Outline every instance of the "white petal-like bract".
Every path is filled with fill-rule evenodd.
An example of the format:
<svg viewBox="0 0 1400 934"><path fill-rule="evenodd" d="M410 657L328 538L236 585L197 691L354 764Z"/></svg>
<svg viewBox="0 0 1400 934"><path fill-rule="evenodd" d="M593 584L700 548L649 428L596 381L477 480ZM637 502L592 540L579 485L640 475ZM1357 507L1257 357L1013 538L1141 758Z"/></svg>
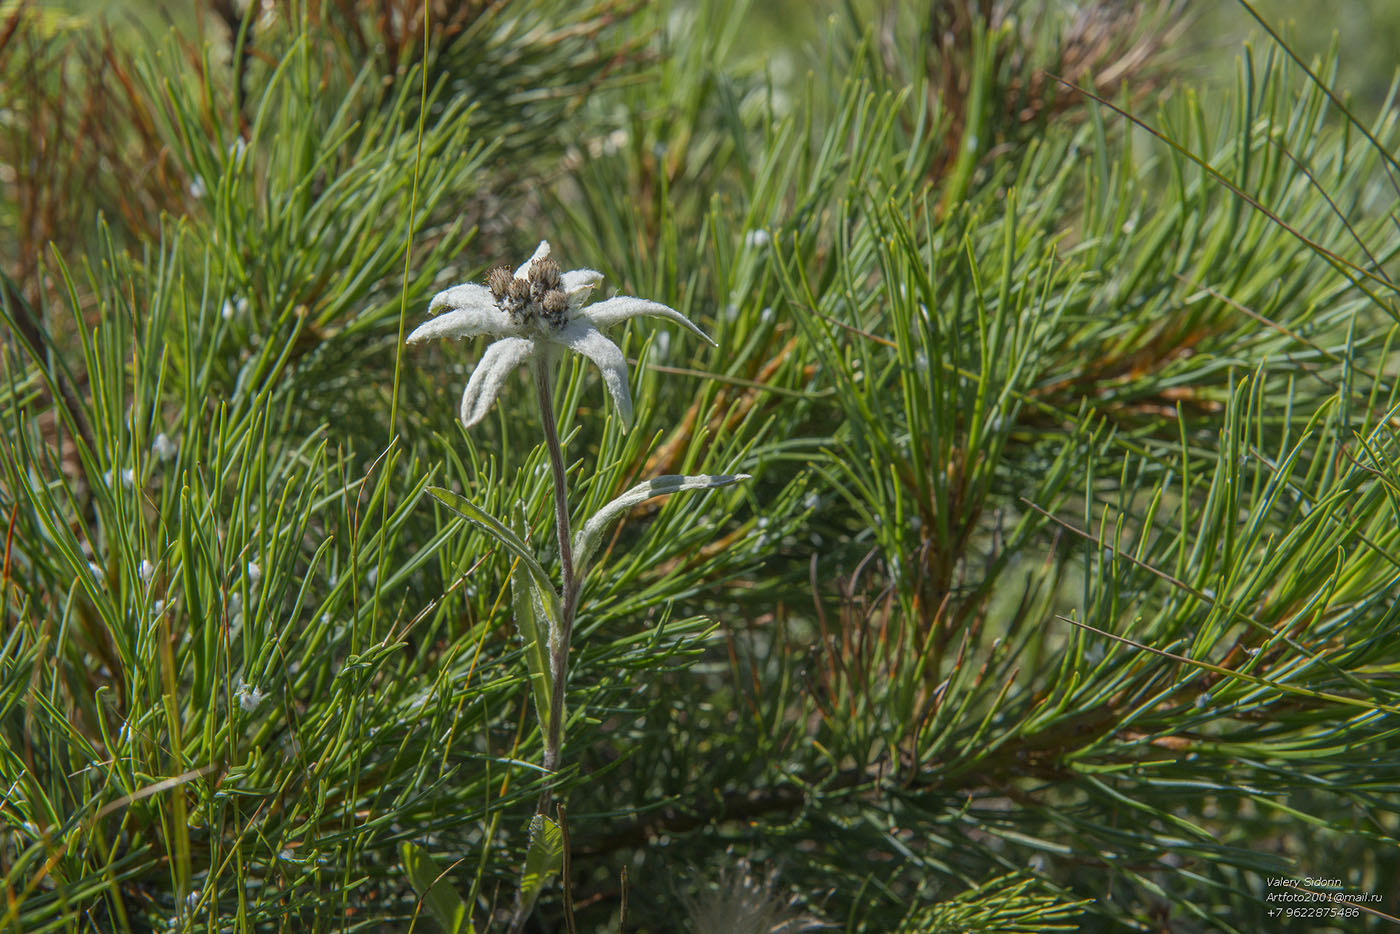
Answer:
<svg viewBox="0 0 1400 934"><path fill-rule="evenodd" d="M502 339L492 344L482 357L468 382L462 398L460 417L464 426L470 428L482 420L499 394L506 379L512 371L529 360L535 351L535 344L532 340L512 337Z"/></svg>
<svg viewBox="0 0 1400 934"><path fill-rule="evenodd" d="M494 308L494 300L488 288L475 283L464 283L436 293L430 301L429 310L430 315L437 315L449 310L466 309L472 308L485 310Z"/></svg>
<svg viewBox="0 0 1400 934"><path fill-rule="evenodd" d="M499 337L514 335L517 330L506 313L496 306L488 290L480 285L466 284L438 293L430 304L430 311L445 311L415 329L406 339L406 343L414 343L435 338L461 338L485 335Z"/></svg>
<svg viewBox="0 0 1400 934"><path fill-rule="evenodd" d="M527 279L530 267L536 260L545 258L550 255L550 244L546 241L542 240L539 244L529 260L516 269L514 274L514 278L521 279Z"/></svg>
<svg viewBox="0 0 1400 934"><path fill-rule="evenodd" d="M598 366L625 428L630 428L632 421L632 405L628 383L626 360L620 348L584 317L569 322L555 337L557 342L587 357Z"/></svg>
<svg viewBox="0 0 1400 934"><path fill-rule="evenodd" d="M591 269L580 269L566 272L562 274L562 285L571 309L578 309L585 303L593 291L602 281L604 277L601 273Z"/></svg>
<svg viewBox="0 0 1400 934"><path fill-rule="evenodd" d="M667 318L686 327L711 345L716 345L713 340L681 313L663 304L634 297L618 296L590 306L582 310L582 315L587 317L600 328L606 328L630 318L643 315Z"/></svg>

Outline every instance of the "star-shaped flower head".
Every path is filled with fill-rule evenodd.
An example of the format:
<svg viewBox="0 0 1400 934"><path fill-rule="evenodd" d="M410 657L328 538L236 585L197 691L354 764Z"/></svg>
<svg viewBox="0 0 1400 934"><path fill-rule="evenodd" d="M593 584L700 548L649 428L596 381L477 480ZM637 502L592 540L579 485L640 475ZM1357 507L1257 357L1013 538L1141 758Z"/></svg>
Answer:
<svg viewBox="0 0 1400 934"><path fill-rule="evenodd" d="M443 337L465 338L485 335L497 338L485 352L469 380L462 398L460 418L468 429L483 419L513 369L537 359L550 366L557 361L559 347L581 353L597 365L625 428L632 424L632 410L626 361L619 347L603 333L604 329L638 315L665 317L680 323L711 344L715 342L679 312L660 303L621 295L584 307L592 290L602 281L602 274L589 268L563 272L550 255L549 243L542 240L532 257L512 274L507 266L491 270L485 286L472 283L455 286L433 296L428 310L436 315L409 334L408 344Z"/></svg>

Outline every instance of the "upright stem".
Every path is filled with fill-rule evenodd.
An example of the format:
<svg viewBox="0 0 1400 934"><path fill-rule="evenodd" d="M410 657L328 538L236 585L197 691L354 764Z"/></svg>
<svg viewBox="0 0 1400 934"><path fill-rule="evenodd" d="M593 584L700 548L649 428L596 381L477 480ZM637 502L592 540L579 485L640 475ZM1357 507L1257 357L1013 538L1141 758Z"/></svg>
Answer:
<svg viewBox="0 0 1400 934"><path fill-rule="evenodd" d="M550 665L553 682L548 722L545 726L543 769L550 774L557 770L561 753L568 657L579 587L575 576L563 454L557 431L550 378L546 361L538 355L531 366L537 392L553 479L556 525L563 579L561 618L550 632ZM517 903L509 931L515 934L522 930L528 914L528 907L517 892ZM537 803L535 815L547 818L552 798L552 788L546 784ZM564 882L567 891L567 877Z"/></svg>
<svg viewBox="0 0 1400 934"><path fill-rule="evenodd" d="M546 727L544 769L551 772L557 768L562 740L563 711L569 648L579 587L575 577L563 455L556 427L550 378L545 361L537 356L532 366L545 432L547 449L553 474L556 527L563 578L562 609L557 638L552 641L550 658L553 682L549 722Z"/></svg>

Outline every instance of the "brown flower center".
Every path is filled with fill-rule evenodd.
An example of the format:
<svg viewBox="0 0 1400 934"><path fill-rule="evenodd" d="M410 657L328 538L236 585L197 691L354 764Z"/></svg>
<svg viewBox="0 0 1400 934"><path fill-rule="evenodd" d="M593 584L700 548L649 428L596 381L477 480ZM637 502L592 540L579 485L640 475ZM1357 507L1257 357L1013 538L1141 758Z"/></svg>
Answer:
<svg viewBox="0 0 1400 934"><path fill-rule="evenodd" d="M498 307L507 313L514 324L518 326L538 320L557 330L563 327L567 317L568 305L567 297L562 288L562 273L557 263L548 256L532 261L525 279L515 278L507 266L493 268L487 276L487 285Z"/></svg>

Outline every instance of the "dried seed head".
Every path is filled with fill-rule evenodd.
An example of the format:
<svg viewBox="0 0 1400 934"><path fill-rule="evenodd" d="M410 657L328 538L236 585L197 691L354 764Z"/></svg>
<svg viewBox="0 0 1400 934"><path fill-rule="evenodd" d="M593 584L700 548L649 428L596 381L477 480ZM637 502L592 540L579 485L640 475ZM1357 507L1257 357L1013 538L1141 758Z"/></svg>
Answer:
<svg viewBox="0 0 1400 934"><path fill-rule="evenodd" d="M530 287L524 280L516 279L512 279L508 287L508 292L509 298L522 304L529 301L530 296Z"/></svg>
<svg viewBox="0 0 1400 934"><path fill-rule="evenodd" d="M549 315L557 317L568 309L568 301L565 293L557 289L552 289L544 294L541 305Z"/></svg>
<svg viewBox="0 0 1400 934"><path fill-rule="evenodd" d="M534 294L541 295L548 291L560 288L562 281L562 272L556 261L549 257L545 257L533 261L528 273L530 285L537 290Z"/></svg>
<svg viewBox="0 0 1400 934"><path fill-rule="evenodd" d="M494 299L499 302L505 298L510 288L513 278L510 268L504 265L492 269L487 276L487 285Z"/></svg>

